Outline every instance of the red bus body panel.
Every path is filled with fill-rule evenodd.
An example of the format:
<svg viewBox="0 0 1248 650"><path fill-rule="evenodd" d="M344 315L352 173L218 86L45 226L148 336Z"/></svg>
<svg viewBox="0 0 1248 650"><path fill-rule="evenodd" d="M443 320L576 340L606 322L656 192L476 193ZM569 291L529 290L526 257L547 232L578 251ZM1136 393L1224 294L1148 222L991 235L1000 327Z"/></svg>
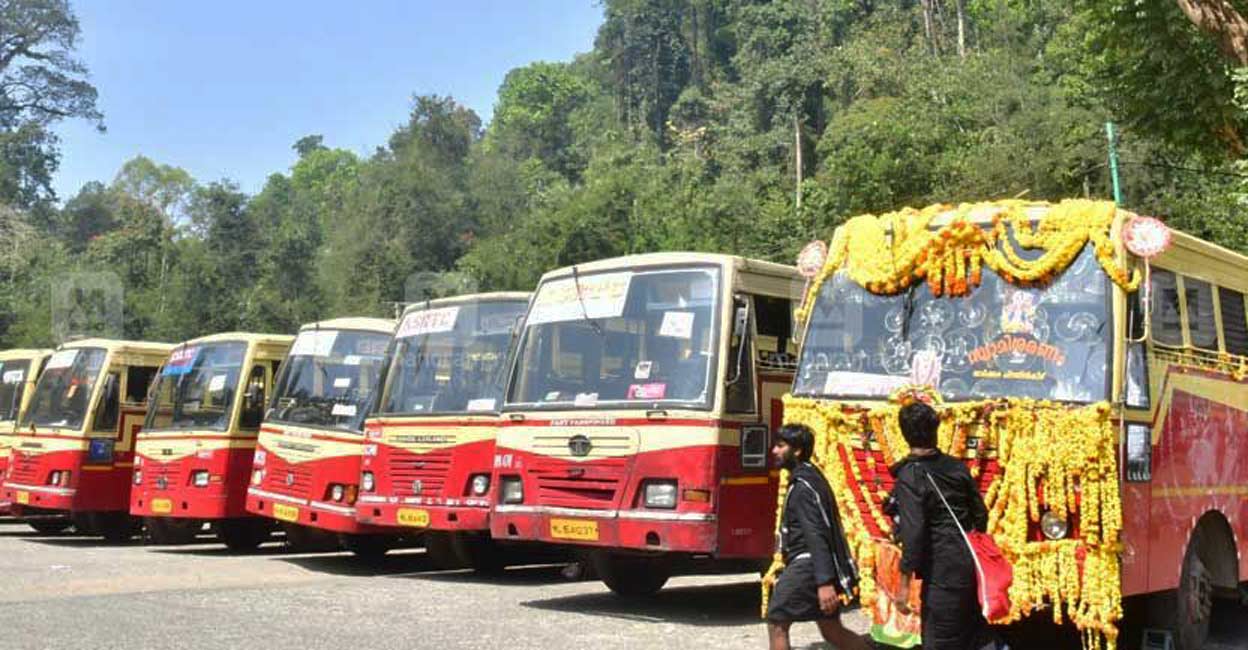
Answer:
<svg viewBox="0 0 1248 650"><path fill-rule="evenodd" d="M164 444L177 445L201 445L207 447L176 458L170 458L156 450L151 456L141 451L137 463L143 482L131 488L130 513L136 516L161 516L210 520L244 517L248 515L245 507L248 483L251 473L254 445L227 446L232 442L245 442L225 436L187 436L182 438L164 437L141 444L141 449L158 448ZM201 487L193 485L194 472L208 471L209 484Z"/></svg>

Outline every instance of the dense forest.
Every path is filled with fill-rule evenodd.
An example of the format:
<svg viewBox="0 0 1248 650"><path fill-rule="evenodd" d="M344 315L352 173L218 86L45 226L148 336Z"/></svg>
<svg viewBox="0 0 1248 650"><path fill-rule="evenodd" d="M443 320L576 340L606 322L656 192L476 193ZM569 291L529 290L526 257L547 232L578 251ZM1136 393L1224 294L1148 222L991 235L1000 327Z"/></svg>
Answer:
<svg viewBox="0 0 1248 650"><path fill-rule="evenodd" d="M51 288L68 274L111 272L124 287L124 336L173 342L224 329L289 332L303 322L340 315L390 315L413 273L456 271L485 289L529 289L544 270L592 259L655 250L718 251L790 262L804 241L826 237L845 217L910 205L1010 197L1110 196L1105 123L1117 123L1126 206L1248 253L1248 219L1239 212L1248 195L1248 1L1228 0L602 0L603 19L592 50L565 62L536 62L510 71L500 85L490 123L448 96L416 96L405 124L364 157L311 134L292 143L299 160L249 197L230 180L195 179L183 170L141 156L72 196L55 197L50 181L63 155L51 128L60 120L103 122L86 66L74 55L80 29L67 0L0 0L0 348L53 342Z"/></svg>

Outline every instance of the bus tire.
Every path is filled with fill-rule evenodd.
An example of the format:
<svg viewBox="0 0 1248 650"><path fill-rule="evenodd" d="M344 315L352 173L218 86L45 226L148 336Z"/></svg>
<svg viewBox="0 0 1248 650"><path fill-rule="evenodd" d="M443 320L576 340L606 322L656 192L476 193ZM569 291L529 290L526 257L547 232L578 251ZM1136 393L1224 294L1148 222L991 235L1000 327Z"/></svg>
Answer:
<svg viewBox="0 0 1248 650"><path fill-rule="evenodd" d="M1179 585L1175 595L1174 607L1169 611L1176 650L1200 650L1208 638L1214 611L1213 602L1215 592L1221 589L1235 590L1238 586L1238 563L1232 534L1224 518L1219 513L1208 513L1201 518L1191 536L1184 556Z"/></svg>
<svg viewBox="0 0 1248 650"><path fill-rule="evenodd" d="M25 521L33 530L41 534L48 535L54 535L59 534L65 531L71 526L72 522L67 518L40 518L36 519L29 519Z"/></svg>
<svg viewBox="0 0 1248 650"><path fill-rule="evenodd" d="M291 550L302 553L319 552L330 552L339 550L340 546L337 536L328 532L297 524L282 523L281 527L285 534L286 544Z"/></svg>
<svg viewBox="0 0 1248 650"><path fill-rule="evenodd" d="M269 522L259 518L249 517L226 519L217 523L216 530L218 540L231 551L241 553L253 552L262 544L270 539L272 534L272 527Z"/></svg>
<svg viewBox="0 0 1248 650"><path fill-rule="evenodd" d="M461 563L466 565L473 569L476 573L484 575L499 575L505 571L507 564L507 559L505 550L486 535L473 535L457 533L453 537L454 549Z"/></svg>
<svg viewBox="0 0 1248 650"><path fill-rule="evenodd" d="M462 557L456 552L454 540L449 532L431 531L422 535L427 558L434 569L441 570L451 570L464 568L466 565Z"/></svg>
<svg viewBox="0 0 1248 650"><path fill-rule="evenodd" d="M671 576L671 566L664 559L614 554L600 550L591 555L593 568L609 589L617 595L629 598L638 598L651 596L659 592Z"/></svg>
<svg viewBox="0 0 1248 650"><path fill-rule="evenodd" d="M352 553L358 559L364 562L373 563L381 561L393 546L394 541L389 535L371 534L344 534L339 535L340 545Z"/></svg>
<svg viewBox="0 0 1248 650"><path fill-rule="evenodd" d="M111 512L90 512L90 524L95 533L104 538L106 542L113 544L120 544L130 542L141 530L142 523L139 518L133 517L126 512Z"/></svg>
<svg viewBox="0 0 1248 650"><path fill-rule="evenodd" d="M193 543L198 533L202 528L202 523L198 520L172 518L167 517L147 517L143 519L146 527L148 541L156 545L183 545Z"/></svg>

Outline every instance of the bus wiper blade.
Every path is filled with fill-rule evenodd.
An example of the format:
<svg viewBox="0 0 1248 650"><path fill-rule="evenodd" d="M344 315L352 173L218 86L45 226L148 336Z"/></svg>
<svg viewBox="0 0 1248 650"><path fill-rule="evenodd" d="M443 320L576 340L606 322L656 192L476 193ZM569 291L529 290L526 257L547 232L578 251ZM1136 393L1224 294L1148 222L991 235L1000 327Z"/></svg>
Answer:
<svg viewBox="0 0 1248 650"><path fill-rule="evenodd" d="M577 265L572 265L572 273L579 306L580 306L583 320L588 323L599 337L605 338L605 333L597 322L589 317L587 311L583 298L579 281L579 274Z"/></svg>

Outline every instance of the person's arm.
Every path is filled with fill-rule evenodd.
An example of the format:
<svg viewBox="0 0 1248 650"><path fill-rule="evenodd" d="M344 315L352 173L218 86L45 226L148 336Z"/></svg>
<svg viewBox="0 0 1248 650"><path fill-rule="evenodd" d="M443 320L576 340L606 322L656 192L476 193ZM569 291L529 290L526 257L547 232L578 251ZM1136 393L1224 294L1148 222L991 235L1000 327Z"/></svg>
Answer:
<svg viewBox="0 0 1248 650"><path fill-rule="evenodd" d="M927 531L928 523L925 505L923 501L924 492L912 483L913 472L899 478L894 491L899 515L898 538L902 545L902 557L900 562L901 584L894 602L902 612L909 611L903 605L908 599L911 578L923 564L928 553L927 542L928 538Z"/></svg>
<svg viewBox="0 0 1248 650"><path fill-rule="evenodd" d="M814 566L815 581L818 586L818 598L821 610L826 614L831 614L837 611L839 603L835 588L836 574L832 551L831 527L817 491L810 485L801 480L790 497L796 514L800 521L804 540Z"/></svg>

